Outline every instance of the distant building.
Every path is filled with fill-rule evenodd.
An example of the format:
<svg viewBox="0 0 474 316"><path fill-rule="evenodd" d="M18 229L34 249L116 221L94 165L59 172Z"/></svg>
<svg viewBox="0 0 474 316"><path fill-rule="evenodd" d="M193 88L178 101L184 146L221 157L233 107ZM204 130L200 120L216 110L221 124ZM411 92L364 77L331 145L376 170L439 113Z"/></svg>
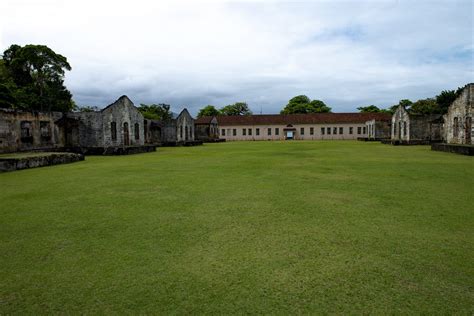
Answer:
<svg viewBox="0 0 474 316"><path fill-rule="evenodd" d="M447 113L444 117L445 124L444 125L444 132L446 143L451 144L473 144L474 132L474 128L472 124L472 120L474 113L474 83L470 83L465 86L460 94L450 106Z"/></svg>
<svg viewBox="0 0 474 316"><path fill-rule="evenodd" d="M71 112L66 115L60 124L66 130L65 147L71 147L92 148L97 147L101 148L131 146L140 146L144 145L144 132L143 128L144 120L143 116L133 104L133 102L126 96L121 96L118 100L101 110L92 112Z"/></svg>
<svg viewBox="0 0 474 316"><path fill-rule="evenodd" d="M377 120L386 119L387 115L383 113L313 113L311 114L269 115L229 116L218 116L217 119L219 127L219 137L228 141L247 140L353 140L359 138L365 138L368 136L366 122L373 119Z"/></svg>
<svg viewBox="0 0 474 316"><path fill-rule="evenodd" d="M194 120L190 114L187 109L183 109L179 115L175 118L162 122L161 135L162 145L192 145L200 143L195 141Z"/></svg>
<svg viewBox="0 0 474 316"><path fill-rule="evenodd" d="M367 127L367 138L370 140L389 140L391 136L391 114L385 114L385 116L381 116L370 120L365 123Z"/></svg>
<svg viewBox="0 0 474 316"><path fill-rule="evenodd" d="M219 140L218 122L216 116L205 116L199 118L195 120L195 138L204 142L213 142Z"/></svg>
<svg viewBox="0 0 474 316"><path fill-rule="evenodd" d="M403 105L399 105L392 117L391 128L391 141L395 144L428 144L442 141L442 136L443 120L441 114L414 114L409 112Z"/></svg>

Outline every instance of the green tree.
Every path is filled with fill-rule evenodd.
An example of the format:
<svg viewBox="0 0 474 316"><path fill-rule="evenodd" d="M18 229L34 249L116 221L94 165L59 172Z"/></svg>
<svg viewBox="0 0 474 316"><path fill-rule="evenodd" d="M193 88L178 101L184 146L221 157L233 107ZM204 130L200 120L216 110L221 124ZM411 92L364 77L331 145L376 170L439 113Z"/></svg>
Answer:
<svg viewBox="0 0 474 316"><path fill-rule="evenodd" d="M360 113L393 113L391 109L392 108L386 109L382 109L374 105L368 105L370 106L360 107L356 108L358 109ZM395 108L399 105L396 105L394 109L397 109Z"/></svg>
<svg viewBox="0 0 474 316"><path fill-rule="evenodd" d="M447 113L449 107L455 99L459 96L462 91L462 88L458 88L455 92L455 90L445 90L440 93L440 94L436 96L436 103L438 104L440 111L441 115Z"/></svg>
<svg viewBox="0 0 474 316"><path fill-rule="evenodd" d="M101 110L96 106L91 106L85 105L83 106L77 106L75 107L75 111L82 112L93 112Z"/></svg>
<svg viewBox="0 0 474 316"><path fill-rule="evenodd" d="M311 100L305 95L298 95L289 100L288 104L284 108L280 113L283 114L311 113L322 113L331 112L331 108L326 105L323 101L319 100Z"/></svg>
<svg viewBox="0 0 474 316"><path fill-rule="evenodd" d="M31 110L44 110L67 111L73 108L72 94L68 91L64 85L64 76L66 70L71 70L71 67L67 61L66 57L56 53L48 47L43 45L26 45L22 47L18 45L12 45L3 53L2 60L9 78L15 83L16 87L11 89L16 101L15 106ZM0 83L5 85L6 79L0 74Z"/></svg>
<svg viewBox="0 0 474 316"><path fill-rule="evenodd" d="M379 113L384 111L374 105L370 105L368 106L362 107L358 107L359 112L364 113Z"/></svg>
<svg viewBox="0 0 474 316"><path fill-rule="evenodd" d="M252 115L252 111L248 107L247 103L242 102L238 102L233 104L225 106L219 110L220 114L225 115L231 116L232 115Z"/></svg>
<svg viewBox="0 0 474 316"><path fill-rule="evenodd" d="M405 107L408 110L413 103L413 102L408 99L403 99L399 101L399 103L392 106L387 109L387 112L392 114L395 113L396 109L401 105Z"/></svg>
<svg viewBox="0 0 474 316"><path fill-rule="evenodd" d="M410 110L411 113L420 114L427 114L440 113L440 109L435 99L433 98L429 98L425 99L421 99L412 104L409 110Z"/></svg>
<svg viewBox="0 0 474 316"><path fill-rule="evenodd" d="M170 105L166 104L153 104L149 105L143 104L139 104L141 105L137 108L142 114L145 118L150 119L161 120L166 121L171 119L172 118L172 114L170 110Z"/></svg>
<svg viewBox="0 0 474 316"><path fill-rule="evenodd" d="M218 110L212 105L207 105L199 110L197 117L210 116L215 116L220 114L219 110Z"/></svg>
<svg viewBox="0 0 474 316"><path fill-rule="evenodd" d="M5 61L0 58L0 108L16 108L17 101L14 95L14 91L18 89L18 88L5 65Z"/></svg>

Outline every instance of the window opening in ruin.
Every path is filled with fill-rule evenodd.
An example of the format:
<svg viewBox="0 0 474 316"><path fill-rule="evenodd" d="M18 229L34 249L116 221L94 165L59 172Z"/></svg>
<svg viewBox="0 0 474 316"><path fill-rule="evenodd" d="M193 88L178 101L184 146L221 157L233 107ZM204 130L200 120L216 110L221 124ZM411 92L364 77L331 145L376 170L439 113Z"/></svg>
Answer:
<svg viewBox="0 0 474 316"><path fill-rule="evenodd" d="M117 140L117 133L116 122L111 122L111 138L113 141Z"/></svg>
<svg viewBox="0 0 474 316"><path fill-rule="evenodd" d="M140 135L139 130L139 124L137 123L136 122L134 126L135 138L137 140L139 140L140 136L139 133Z"/></svg>

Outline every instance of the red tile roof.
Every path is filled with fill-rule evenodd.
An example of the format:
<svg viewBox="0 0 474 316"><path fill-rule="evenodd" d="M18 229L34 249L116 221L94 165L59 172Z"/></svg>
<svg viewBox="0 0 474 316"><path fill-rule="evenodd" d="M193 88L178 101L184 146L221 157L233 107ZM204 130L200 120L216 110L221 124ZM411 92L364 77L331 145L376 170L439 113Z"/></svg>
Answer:
<svg viewBox="0 0 474 316"><path fill-rule="evenodd" d="M221 126L238 125L276 125L299 124L320 124L343 123L364 123L367 121L374 119L384 121L390 121L392 116L391 114L383 113L314 113L310 114L296 114L282 115L278 114L264 115L232 116L217 116L218 124Z"/></svg>
<svg viewBox="0 0 474 316"><path fill-rule="evenodd" d="M205 116L195 119L195 124L210 124L212 120L215 117L213 116Z"/></svg>

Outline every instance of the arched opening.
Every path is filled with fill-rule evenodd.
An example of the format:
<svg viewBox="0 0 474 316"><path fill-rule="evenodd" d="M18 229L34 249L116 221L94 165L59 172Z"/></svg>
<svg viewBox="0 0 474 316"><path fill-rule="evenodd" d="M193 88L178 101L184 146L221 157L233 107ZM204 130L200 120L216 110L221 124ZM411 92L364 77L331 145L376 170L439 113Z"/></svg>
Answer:
<svg viewBox="0 0 474 316"><path fill-rule="evenodd" d="M123 125L123 144L124 146L128 146L130 145L129 132L129 126L127 122L126 121Z"/></svg>
<svg viewBox="0 0 474 316"><path fill-rule="evenodd" d="M139 124L137 123L135 123L134 128L135 140L139 140L140 136L139 129Z"/></svg>

